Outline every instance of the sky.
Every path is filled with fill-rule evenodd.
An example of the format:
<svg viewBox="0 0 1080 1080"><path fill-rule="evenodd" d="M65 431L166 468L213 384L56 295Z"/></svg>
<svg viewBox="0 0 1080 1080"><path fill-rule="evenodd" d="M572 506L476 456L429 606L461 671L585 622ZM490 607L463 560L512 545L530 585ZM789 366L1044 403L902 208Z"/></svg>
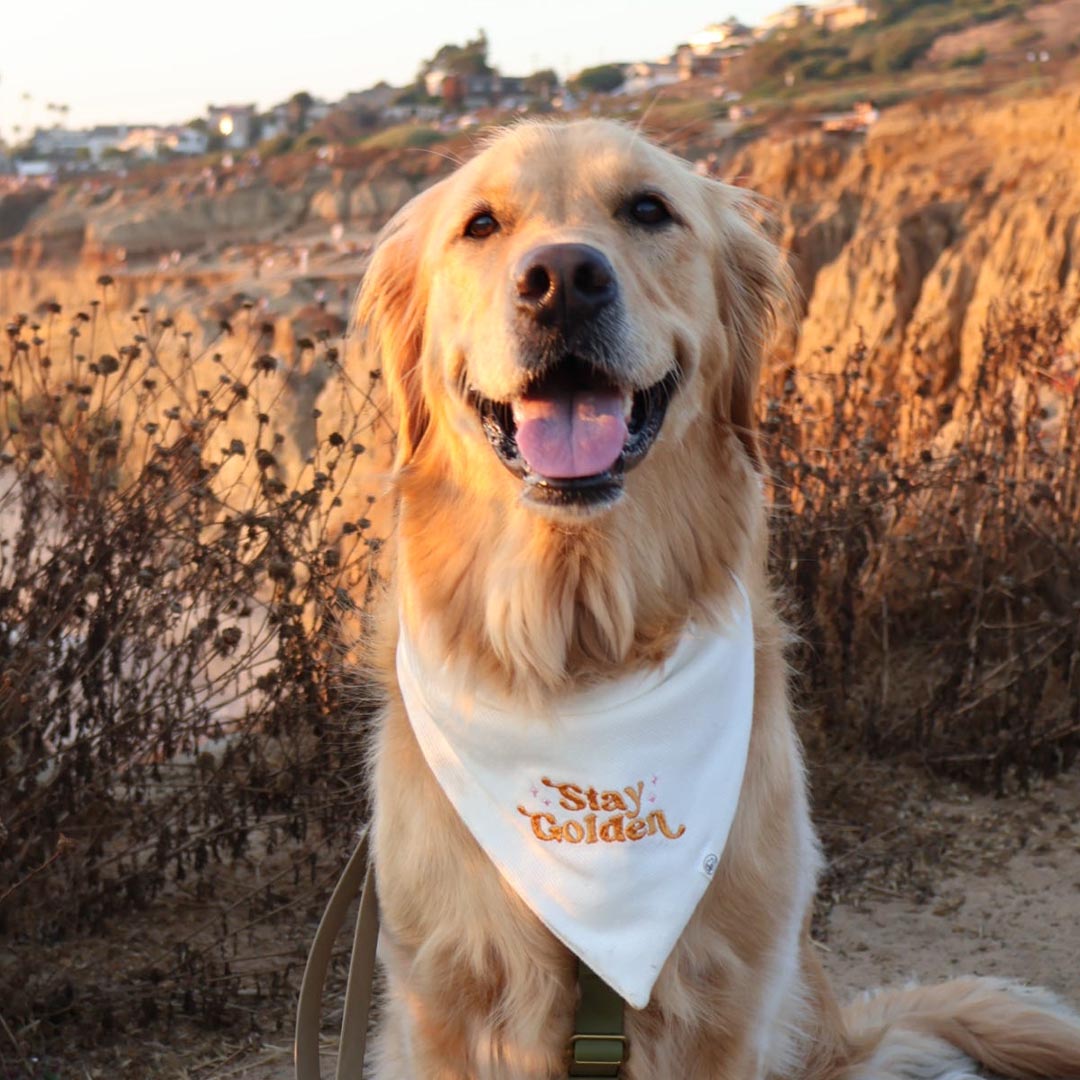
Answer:
<svg viewBox="0 0 1080 1080"><path fill-rule="evenodd" d="M421 61L447 42L462 43L483 27L489 37L491 61L506 74L516 75L551 66L564 75L601 62L658 58L703 26L732 14L752 24L787 0L709 0L339 0L314 0L288 4L242 0L170 0L160 6L140 0L52 0L48 3L14 0L4 4L0 58L0 134L11 140L16 124L23 132L61 120L68 128L116 122L149 123L184 122L205 112L207 105L249 103L268 108L302 89L331 100L384 79L398 86L412 80ZM66 116L47 108L48 104L69 106Z"/></svg>

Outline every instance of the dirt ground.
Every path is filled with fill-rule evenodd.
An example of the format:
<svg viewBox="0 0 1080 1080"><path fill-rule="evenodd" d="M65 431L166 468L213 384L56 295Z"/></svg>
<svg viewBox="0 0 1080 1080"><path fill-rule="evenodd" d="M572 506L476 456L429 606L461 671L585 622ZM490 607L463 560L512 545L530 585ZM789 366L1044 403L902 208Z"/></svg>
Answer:
<svg viewBox="0 0 1080 1080"><path fill-rule="evenodd" d="M835 905L829 914L823 943L826 965L843 999L869 988L915 980L929 982L964 974L1006 977L1046 986L1080 1005L1080 777L1071 776L1038 790L1031 797L1000 800L959 795L937 801L934 814L961 826L940 864L941 875L929 895L868 885L850 899Z"/></svg>
<svg viewBox="0 0 1080 1080"><path fill-rule="evenodd" d="M894 824L883 828L874 814L863 836L853 841L829 843L843 849L827 879L815 935L839 995L845 1000L867 989L915 981L937 981L961 974L1002 976L1047 986L1080 1005L1080 774L1038 786L1027 795L997 799L969 793L961 787L892 774L890 788L909 786L907 794L885 807ZM180 1075L206 1080L292 1080L289 1047L268 1044L252 1054L241 1053ZM828 837L853 826L825 821L824 830ZM860 790L872 790L876 780L872 774ZM332 1075L331 1047L323 1071Z"/></svg>

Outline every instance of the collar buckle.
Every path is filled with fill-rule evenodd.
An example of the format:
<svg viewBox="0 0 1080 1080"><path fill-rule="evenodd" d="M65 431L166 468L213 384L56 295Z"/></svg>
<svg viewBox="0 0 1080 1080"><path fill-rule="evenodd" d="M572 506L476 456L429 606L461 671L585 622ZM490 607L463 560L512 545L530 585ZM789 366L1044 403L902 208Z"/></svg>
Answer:
<svg viewBox="0 0 1080 1080"><path fill-rule="evenodd" d="M588 1078L617 1078L621 1067L628 1057L629 1039L623 1034L583 1034L579 1033L571 1036L569 1043L570 1047L570 1076Z"/></svg>

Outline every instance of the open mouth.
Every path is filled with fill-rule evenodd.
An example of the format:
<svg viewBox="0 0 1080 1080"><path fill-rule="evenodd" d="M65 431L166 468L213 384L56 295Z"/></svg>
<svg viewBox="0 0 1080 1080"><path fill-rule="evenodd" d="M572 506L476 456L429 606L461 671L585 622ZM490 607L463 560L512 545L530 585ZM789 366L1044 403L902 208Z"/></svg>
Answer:
<svg viewBox="0 0 1080 1080"><path fill-rule="evenodd" d="M511 472L526 482L525 498L547 505L572 506L595 506L613 501L621 493L625 472L645 458L660 431L670 399L678 383L677 368L647 389L634 390L618 386L610 377L571 355L530 383L518 398L500 403L472 393L470 397L479 414L485 434L498 457Z"/></svg>

